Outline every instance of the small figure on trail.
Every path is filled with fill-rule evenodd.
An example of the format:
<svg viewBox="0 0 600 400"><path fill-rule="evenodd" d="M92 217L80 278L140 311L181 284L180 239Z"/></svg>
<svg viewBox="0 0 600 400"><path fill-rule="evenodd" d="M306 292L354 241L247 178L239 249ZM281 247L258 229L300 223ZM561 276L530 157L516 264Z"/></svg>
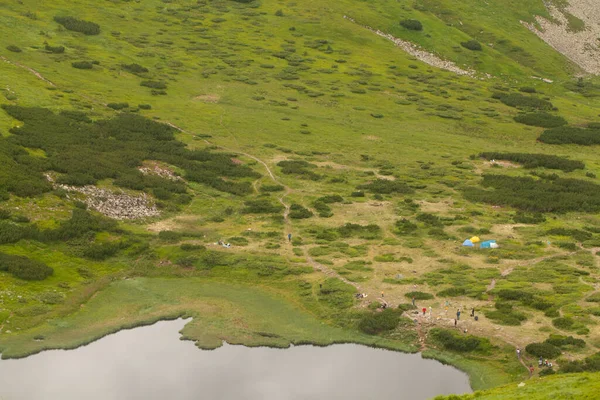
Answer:
<svg viewBox="0 0 600 400"><path fill-rule="evenodd" d="M218 240L218 245L223 245L223 242L220 240Z"/></svg>
<svg viewBox="0 0 600 400"><path fill-rule="evenodd" d="M454 326L457 327L457 319L454 319Z"/></svg>
<svg viewBox="0 0 600 400"><path fill-rule="evenodd" d="M427 310L428 309L424 307L423 309L422 307L422 311L424 317L425 315Z"/></svg>
<svg viewBox="0 0 600 400"><path fill-rule="evenodd" d="M383 303L382 306L383 309L386 309L387 307L387 303Z"/></svg>
<svg viewBox="0 0 600 400"><path fill-rule="evenodd" d="M538 366L541 367L542 367L543 363L543 357L540 356L539 360L538 361Z"/></svg>
<svg viewBox="0 0 600 400"><path fill-rule="evenodd" d="M412 305L415 306L415 298L413 295L412 300Z"/></svg>
<svg viewBox="0 0 600 400"><path fill-rule="evenodd" d="M479 318L480 317L476 316L474 317L475 321L478 321Z"/></svg>
<svg viewBox="0 0 600 400"><path fill-rule="evenodd" d="M431 317L432 313L432 307L429 307L429 317Z"/></svg>
<svg viewBox="0 0 600 400"><path fill-rule="evenodd" d="M322 288L322 284L320 282L319 286L321 290Z"/></svg>
<svg viewBox="0 0 600 400"><path fill-rule="evenodd" d="M473 307L471 311L471 317L474 317L475 315L475 308Z"/></svg>
<svg viewBox="0 0 600 400"><path fill-rule="evenodd" d="M383 299L384 295L384 293L382 290L381 292L381 296Z"/></svg>
<svg viewBox="0 0 600 400"><path fill-rule="evenodd" d="M521 352L520 348L517 348L516 350L517 356L520 360L521 357Z"/></svg>
<svg viewBox="0 0 600 400"><path fill-rule="evenodd" d="M455 319L460 320L461 311L459 310L457 310L457 314L456 312L457 318Z"/></svg>
<svg viewBox="0 0 600 400"><path fill-rule="evenodd" d="M291 242L292 234L290 233L288 233L287 237L288 235L288 241Z"/></svg>
<svg viewBox="0 0 600 400"><path fill-rule="evenodd" d="M530 376L532 376L534 372L534 368L532 364L531 363L529 368Z"/></svg>

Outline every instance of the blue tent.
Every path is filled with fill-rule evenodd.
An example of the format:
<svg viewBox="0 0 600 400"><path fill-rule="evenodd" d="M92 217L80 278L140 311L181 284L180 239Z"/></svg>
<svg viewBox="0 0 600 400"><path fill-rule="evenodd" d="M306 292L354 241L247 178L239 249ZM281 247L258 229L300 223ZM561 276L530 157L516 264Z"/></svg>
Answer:
<svg viewBox="0 0 600 400"><path fill-rule="evenodd" d="M485 241L480 244L480 248L492 248L492 244L497 242L494 240L488 240L490 241Z"/></svg>
<svg viewBox="0 0 600 400"><path fill-rule="evenodd" d="M474 245L472 241L468 239L463 242L463 246L470 247L474 247Z"/></svg>

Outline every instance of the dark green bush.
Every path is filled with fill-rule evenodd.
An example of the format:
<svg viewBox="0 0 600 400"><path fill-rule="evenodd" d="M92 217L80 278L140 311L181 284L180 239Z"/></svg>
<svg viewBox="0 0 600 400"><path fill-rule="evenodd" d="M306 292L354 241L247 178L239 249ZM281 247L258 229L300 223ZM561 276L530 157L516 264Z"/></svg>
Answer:
<svg viewBox="0 0 600 400"><path fill-rule="evenodd" d="M527 318L524 314L510 310L498 310L494 311L485 311L484 313L487 318L492 320L497 323L502 325L515 326L521 325L521 322L526 320Z"/></svg>
<svg viewBox="0 0 600 400"><path fill-rule="evenodd" d="M397 220L395 224L395 228L394 232L399 235L408 235L412 233L417 230L418 226L407 219L404 218L400 220Z"/></svg>
<svg viewBox="0 0 600 400"><path fill-rule="evenodd" d="M57 54L61 54L65 52L65 47L63 46L52 46L48 44L45 44L45 50L51 53Z"/></svg>
<svg viewBox="0 0 600 400"><path fill-rule="evenodd" d="M526 345L526 352L536 357L541 357L545 359L553 359L557 357L561 354L561 350L557 347L549 343L543 342L545 343L533 343Z"/></svg>
<svg viewBox="0 0 600 400"><path fill-rule="evenodd" d="M517 93L513 93L509 94L505 93L495 93L492 97L497 99L506 105L512 107L524 109L550 110L554 108L553 104L551 102L532 96L527 96Z"/></svg>
<svg viewBox="0 0 600 400"><path fill-rule="evenodd" d="M423 222L425 225L435 227L442 227L443 225L441 219L437 216L433 214L427 213L419 213L416 218L418 222Z"/></svg>
<svg viewBox="0 0 600 400"><path fill-rule="evenodd" d="M314 201L313 206L316 210L318 213L319 217L326 218L333 216L333 214L331 208L325 203L321 201Z"/></svg>
<svg viewBox="0 0 600 400"><path fill-rule="evenodd" d="M6 271L19 279L28 280L43 280L52 275L54 271L53 269L42 262L30 259L28 257L12 255L3 253L0 252L0 271Z"/></svg>
<svg viewBox="0 0 600 400"><path fill-rule="evenodd" d="M293 204L290 206L290 210L289 217L293 219L304 219L309 218L313 216L313 213L308 209L299 204Z"/></svg>
<svg viewBox="0 0 600 400"><path fill-rule="evenodd" d="M589 372L595 372L600 371L600 352L588 357L581 361L580 360L568 362L562 365L561 364L560 372L562 373Z"/></svg>
<svg viewBox="0 0 600 400"><path fill-rule="evenodd" d="M581 339L575 338L572 336L550 335L550 337L544 342L560 348L570 346L578 348L582 348L585 347L585 341Z"/></svg>
<svg viewBox="0 0 600 400"><path fill-rule="evenodd" d="M582 162L577 160L572 160L562 157L553 155L539 154L514 153L483 152L485 153L480 153L480 157L490 160L494 159L511 161L522 164L526 168L531 168L544 167L544 168L561 170L565 172L571 172L577 169L584 169L586 165Z"/></svg>
<svg viewBox="0 0 600 400"><path fill-rule="evenodd" d="M283 206L279 204L275 204L270 201L266 199L260 199L256 200L249 200L244 203L245 207L241 211L242 213L249 214L278 213L283 210Z"/></svg>
<svg viewBox="0 0 600 400"><path fill-rule="evenodd" d="M531 126L546 128L553 128L562 126L567 125L567 121L562 117L543 112L538 113L532 113L520 114L514 117L514 120L519 123Z"/></svg>
<svg viewBox="0 0 600 400"><path fill-rule="evenodd" d="M369 191L373 193L384 194L407 194L412 193L415 191L406 184L402 182L383 179L378 179L374 181L366 184L357 186L357 189Z"/></svg>
<svg viewBox="0 0 600 400"><path fill-rule="evenodd" d="M467 290L465 288L459 287L453 287L451 288L445 289L437 293L438 298L439 297L456 297L463 296L467 294Z"/></svg>
<svg viewBox="0 0 600 400"><path fill-rule="evenodd" d="M9 45L5 48L8 50L12 52L18 53L22 52L22 49L17 46L13 45Z"/></svg>
<svg viewBox="0 0 600 400"><path fill-rule="evenodd" d="M148 110L152 109L152 106L149 104L139 104L138 107L143 110Z"/></svg>
<svg viewBox="0 0 600 400"><path fill-rule="evenodd" d="M492 347L491 344L487 338L482 338L470 335L463 336L457 332L439 328L432 328L429 332L431 338L435 342L443 347L444 349L463 353L470 352L489 353Z"/></svg>
<svg viewBox="0 0 600 400"><path fill-rule="evenodd" d="M535 88L533 87L522 87L518 90L524 93L535 93L537 92Z"/></svg>
<svg viewBox="0 0 600 400"><path fill-rule="evenodd" d="M575 240L583 242L592 238L593 234L589 232L581 230L576 229L558 228L553 228L546 231L546 235L559 236L568 236L574 238Z"/></svg>
<svg viewBox="0 0 600 400"><path fill-rule="evenodd" d="M110 257L114 256L119 250L125 247L125 244L120 242L116 242L112 243L96 243L88 245L83 251L83 257L94 260L105 260Z"/></svg>
<svg viewBox="0 0 600 400"><path fill-rule="evenodd" d="M356 289L352 286L347 284L336 278L327 278L321 285L318 294L319 301L323 301L336 308L343 309L351 307L354 303L354 293L356 293Z"/></svg>
<svg viewBox="0 0 600 400"><path fill-rule="evenodd" d="M136 63L131 63L133 64L122 64L121 67L123 69L134 74L141 74L149 72L147 68L140 65Z"/></svg>
<svg viewBox="0 0 600 400"><path fill-rule="evenodd" d="M122 103L109 103L108 102L107 107L111 108L115 110L121 110L129 107L129 104L125 102L120 102Z"/></svg>
<svg viewBox="0 0 600 400"><path fill-rule="evenodd" d="M552 324L557 328L565 330L571 330L575 324L575 322L572 318L568 317L560 317L552 320Z"/></svg>
<svg viewBox="0 0 600 400"><path fill-rule="evenodd" d="M531 224L538 224L542 223L546 221L546 218L540 213L526 213L519 211L518 210L513 217L514 222L518 223Z"/></svg>
<svg viewBox="0 0 600 400"><path fill-rule="evenodd" d="M141 82L140 85L141 86L147 87L155 89L165 89L167 88L167 84L165 82L148 80L145 80Z"/></svg>
<svg viewBox="0 0 600 400"><path fill-rule="evenodd" d="M380 237L382 231L380 227L375 224L364 225L349 223L347 223L337 229L337 231L341 237L345 238L354 237L358 237L364 239L375 239Z"/></svg>
<svg viewBox="0 0 600 400"><path fill-rule="evenodd" d="M462 42L460 43L462 47L474 51L482 51L482 47L480 43L478 41L474 40L468 40L470 41Z"/></svg>
<svg viewBox="0 0 600 400"><path fill-rule="evenodd" d="M168 242L177 242L181 239L183 235L181 233L173 231L166 230L164 231L160 231L158 234L158 238L163 241Z"/></svg>
<svg viewBox="0 0 600 400"><path fill-rule="evenodd" d="M318 198L316 201L322 202L328 204L336 203L340 203L343 202L343 198L341 196L337 195L329 195Z"/></svg>
<svg viewBox="0 0 600 400"><path fill-rule="evenodd" d="M322 178L322 177L311 170L317 167L315 165L302 160L284 160L286 161L281 161L277 164L281 169L281 173L289 175L295 175L303 179L318 180Z"/></svg>
<svg viewBox="0 0 600 400"><path fill-rule="evenodd" d="M417 31L421 31L423 30L423 26L421 22L417 20L411 19L408 19L400 21L400 25L405 28L409 30Z"/></svg>
<svg viewBox="0 0 600 400"><path fill-rule="evenodd" d="M395 310L388 308L381 312L367 313L363 316L358 325L359 329L363 332L368 334L375 335L391 331L397 328L400 321L400 314Z"/></svg>
<svg viewBox="0 0 600 400"><path fill-rule="evenodd" d="M100 27L98 24L91 22L82 20L72 17L65 17L55 16L54 21L60 24L69 30L82 33L86 35L98 35L100 32Z"/></svg>
<svg viewBox="0 0 600 400"><path fill-rule="evenodd" d="M405 294L405 297L412 299L413 298L416 300L429 300L434 298L433 294L417 291L412 291L414 292L409 292Z"/></svg>
<svg viewBox="0 0 600 400"><path fill-rule="evenodd" d="M538 140L544 143L551 144L572 144L585 145L587 146L600 144L600 129L589 129L577 127L563 126L544 131L541 135Z"/></svg>
<svg viewBox="0 0 600 400"><path fill-rule="evenodd" d="M80 69L92 69L93 67L93 66L92 62L86 61L76 61L78 62L74 62L71 64L73 68Z"/></svg>
<svg viewBox="0 0 600 400"><path fill-rule="evenodd" d="M596 196L600 187L592 182L582 180L561 178L551 179L534 179L530 177L514 177L502 175L484 175L481 185L494 190L485 190L471 187L464 190L465 197L471 201L490 203L497 205L509 205L525 211L536 212L566 212L570 211L593 212L600 212L600 196Z"/></svg>
<svg viewBox="0 0 600 400"><path fill-rule="evenodd" d="M276 184L274 185L261 185L260 187L260 191L265 192L277 192L284 191L284 186Z"/></svg>

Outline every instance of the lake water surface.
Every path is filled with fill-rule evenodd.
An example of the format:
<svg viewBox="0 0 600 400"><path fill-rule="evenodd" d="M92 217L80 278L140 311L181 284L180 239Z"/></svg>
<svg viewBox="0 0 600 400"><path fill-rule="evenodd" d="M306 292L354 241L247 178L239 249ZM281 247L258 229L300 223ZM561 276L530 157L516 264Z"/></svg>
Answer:
<svg viewBox="0 0 600 400"><path fill-rule="evenodd" d="M192 342L178 340L178 333L188 321L176 320L119 332L76 350L51 350L19 360L0 360L0 400L122 400L186 399L221 400L331 400L336 399L349 400L428 399L437 395L470 392L467 374L435 361L423 359L417 354L406 354L349 344L326 347L299 346L286 349L252 348L227 345L213 351L200 351Z"/></svg>

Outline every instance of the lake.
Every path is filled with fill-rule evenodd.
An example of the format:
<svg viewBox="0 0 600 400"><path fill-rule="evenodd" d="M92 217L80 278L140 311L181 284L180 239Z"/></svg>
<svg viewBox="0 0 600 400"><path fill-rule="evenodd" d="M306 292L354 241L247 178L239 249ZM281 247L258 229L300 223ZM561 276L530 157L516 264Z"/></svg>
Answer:
<svg viewBox="0 0 600 400"><path fill-rule="evenodd" d="M456 369L432 360L423 359L419 354L408 354L348 344L325 347L297 346L286 349L255 348L227 345L212 351L201 351L192 342L178 340L179 332L188 321L180 320L159 322L153 325L119 332L75 350L53 350L16 360L0 360L0 400L76 399L97 400L136 399L281 400L343 399L348 400L428 399L441 394L464 393L471 392L467 375Z"/></svg>

